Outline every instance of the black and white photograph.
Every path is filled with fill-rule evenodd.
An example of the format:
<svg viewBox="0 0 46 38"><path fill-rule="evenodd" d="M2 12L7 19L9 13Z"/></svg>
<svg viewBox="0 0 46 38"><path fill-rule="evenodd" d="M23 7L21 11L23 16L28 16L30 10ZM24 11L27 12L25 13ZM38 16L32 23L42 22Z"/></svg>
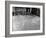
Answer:
<svg viewBox="0 0 46 38"><path fill-rule="evenodd" d="M23 7L13 7L12 11L13 9L12 16L12 31L25 31L28 30L26 31L31 30L40 30L40 8L35 8Z"/></svg>

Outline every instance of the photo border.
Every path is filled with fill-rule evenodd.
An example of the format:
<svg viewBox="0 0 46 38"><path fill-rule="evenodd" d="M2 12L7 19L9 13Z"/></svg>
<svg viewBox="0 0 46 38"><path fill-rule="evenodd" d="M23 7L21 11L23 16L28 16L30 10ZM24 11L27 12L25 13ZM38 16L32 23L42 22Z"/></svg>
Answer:
<svg viewBox="0 0 46 38"><path fill-rule="evenodd" d="M45 3L41 3L29 2L25 2L13 1L5 1L5 37L15 37L22 36L26 36L39 35L44 35L45 33L45 28L44 30L45 26ZM10 34L10 4L17 4L30 5L42 5L43 7L43 33L33 33L27 34L29 33L23 34Z"/></svg>
<svg viewBox="0 0 46 38"><path fill-rule="evenodd" d="M39 33L43 32L42 27L43 29L43 23L42 25L43 18L42 20L43 12L43 6L38 5L40 6L34 5L27 5L15 4L10 4L10 34L18 34L29 33ZM35 30L23 31L13 31L12 33L12 7L24 7L35 8L40 8L40 30Z"/></svg>

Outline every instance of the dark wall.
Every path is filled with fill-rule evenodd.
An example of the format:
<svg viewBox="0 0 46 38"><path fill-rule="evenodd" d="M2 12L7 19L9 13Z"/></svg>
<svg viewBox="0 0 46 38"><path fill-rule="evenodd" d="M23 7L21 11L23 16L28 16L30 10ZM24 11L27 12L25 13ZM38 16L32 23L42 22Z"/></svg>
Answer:
<svg viewBox="0 0 46 38"><path fill-rule="evenodd" d="M25 8L17 7L19 8L15 8L15 13L14 10L12 14L14 15L12 16L17 15L33 15L40 16L40 9L38 8Z"/></svg>

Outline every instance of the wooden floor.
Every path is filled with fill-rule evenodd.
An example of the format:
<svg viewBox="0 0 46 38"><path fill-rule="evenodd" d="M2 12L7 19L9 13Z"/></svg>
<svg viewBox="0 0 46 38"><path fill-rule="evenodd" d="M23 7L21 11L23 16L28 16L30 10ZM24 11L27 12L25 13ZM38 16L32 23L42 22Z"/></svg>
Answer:
<svg viewBox="0 0 46 38"><path fill-rule="evenodd" d="M16 31L20 31L33 30L40 30L40 17L36 16L24 15L25 16L21 15L16 15L18 16L13 16L12 19L12 27L13 29L11 30Z"/></svg>

